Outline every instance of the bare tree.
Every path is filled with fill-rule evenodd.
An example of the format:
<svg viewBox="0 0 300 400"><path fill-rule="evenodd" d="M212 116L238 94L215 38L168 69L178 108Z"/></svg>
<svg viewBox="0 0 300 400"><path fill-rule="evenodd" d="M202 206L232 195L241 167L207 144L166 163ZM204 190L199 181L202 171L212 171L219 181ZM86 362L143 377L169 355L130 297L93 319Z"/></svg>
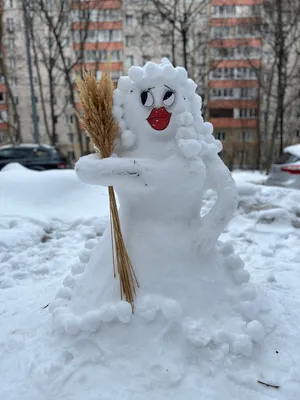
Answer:
<svg viewBox="0 0 300 400"><path fill-rule="evenodd" d="M154 0L148 4L136 5L136 13L138 24L136 30L140 40L139 46L143 51L147 51L146 55L150 58L159 58L162 56L168 56L174 66L181 65L187 69L189 76L195 80L198 84L198 92L204 97L205 78L208 74L207 63L209 40L209 8L206 1L192 0L188 2L184 0ZM151 46L153 50L153 54L149 54ZM144 58L143 62L148 61Z"/></svg>
<svg viewBox="0 0 300 400"><path fill-rule="evenodd" d="M10 141L19 143L22 142L22 138L20 118L18 110L18 106L11 86L10 79L9 69L7 68L6 59L5 42L4 44L5 38L3 4L0 7L0 71L4 77L7 90L9 106L9 112L11 109L12 113L11 118L8 117L7 121L8 127L8 133Z"/></svg>

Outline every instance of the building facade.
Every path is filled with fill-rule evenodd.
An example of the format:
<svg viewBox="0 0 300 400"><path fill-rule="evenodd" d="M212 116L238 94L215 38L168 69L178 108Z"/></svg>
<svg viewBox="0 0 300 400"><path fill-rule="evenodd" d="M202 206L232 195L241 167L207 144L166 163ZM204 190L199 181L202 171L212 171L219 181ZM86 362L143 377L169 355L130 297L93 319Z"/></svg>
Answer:
<svg viewBox="0 0 300 400"><path fill-rule="evenodd" d="M261 63L261 52L262 44L259 26L260 20L258 11L261 1L255 0L211 0L211 13L210 70L208 90L208 116L215 128L215 135L223 144L222 158L230 168L250 168L256 163L259 129L259 107L260 103L259 80L259 74Z"/></svg>

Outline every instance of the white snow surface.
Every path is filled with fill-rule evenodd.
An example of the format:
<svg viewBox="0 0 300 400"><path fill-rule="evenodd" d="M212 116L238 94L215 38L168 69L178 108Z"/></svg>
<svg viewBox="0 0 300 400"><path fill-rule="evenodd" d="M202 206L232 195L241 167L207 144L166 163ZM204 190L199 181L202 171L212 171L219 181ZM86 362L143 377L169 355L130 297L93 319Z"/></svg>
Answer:
<svg viewBox="0 0 300 400"><path fill-rule="evenodd" d="M226 259L226 267L234 279L226 283L226 292L212 293L210 289L219 271L203 267L202 275L188 269L177 297L170 287L173 266L166 265L166 274L158 284L165 287L170 297L142 295L134 317L127 303L107 304L101 308L77 315L58 312L74 295L74 289L95 249L99 248L108 219L108 204L107 189L79 183L74 171L57 171L35 172L13 163L0 172L0 324L0 400L51 400L174 399L245 400L297 399L300 391L300 292L300 193L296 190L263 186L265 177L259 173L238 171L233 174L240 197L239 206L232 221L221 237L217 247ZM184 303L184 291L190 287L190 292L195 293L197 285L207 303ZM204 209L210 209L214 201L214 192L208 191L204 199ZM85 290L95 292L103 277L99 273L99 282ZM281 387L277 389L259 384L258 380ZM217 319L209 314L210 309L217 311ZM88 308L88 304L76 304L80 309ZM180 232L176 245L180 246ZM200 313L203 318L194 318Z"/></svg>

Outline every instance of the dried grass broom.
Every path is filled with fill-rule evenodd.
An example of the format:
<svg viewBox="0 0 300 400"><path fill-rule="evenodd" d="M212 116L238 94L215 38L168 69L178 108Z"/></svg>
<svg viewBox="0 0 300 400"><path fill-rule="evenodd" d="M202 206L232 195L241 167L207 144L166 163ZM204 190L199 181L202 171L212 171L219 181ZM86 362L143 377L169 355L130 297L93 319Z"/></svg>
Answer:
<svg viewBox="0 0 300 400"><path fill-rule="evenodd" d="M103 159L111 156L113 152L115 138L119 128L112 115L113 97L113 83L108 72L103 73L99 82L97 83L94 73L83 72L83 78L77 81L80 97L84 112L83 122L86 130L94 145L99 151ZM121 229L119 216L113 186L108 188L109 194L112 247L113 269L115 279L116 277L116 268L118 273L120 281L120 295L122 300L125 296L126 301L130 303L132 308L132 312L134 312L134 301L138 284L137 278L125 247Z"/></svg>

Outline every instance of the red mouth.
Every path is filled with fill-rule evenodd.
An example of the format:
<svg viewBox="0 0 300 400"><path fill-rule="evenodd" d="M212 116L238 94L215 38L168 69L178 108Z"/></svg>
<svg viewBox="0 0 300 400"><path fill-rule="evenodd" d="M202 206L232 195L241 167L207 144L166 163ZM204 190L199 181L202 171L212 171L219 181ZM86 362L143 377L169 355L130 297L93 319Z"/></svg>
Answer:
<svg viewBox="0 0 300 400"><path fill-rule="evenodd" d="M161 131L167 128L168 125L172 114L167 111L164 107L162 107L158 109L154 108L151 112L147 120L151 127L156 130Z"/></svg>

